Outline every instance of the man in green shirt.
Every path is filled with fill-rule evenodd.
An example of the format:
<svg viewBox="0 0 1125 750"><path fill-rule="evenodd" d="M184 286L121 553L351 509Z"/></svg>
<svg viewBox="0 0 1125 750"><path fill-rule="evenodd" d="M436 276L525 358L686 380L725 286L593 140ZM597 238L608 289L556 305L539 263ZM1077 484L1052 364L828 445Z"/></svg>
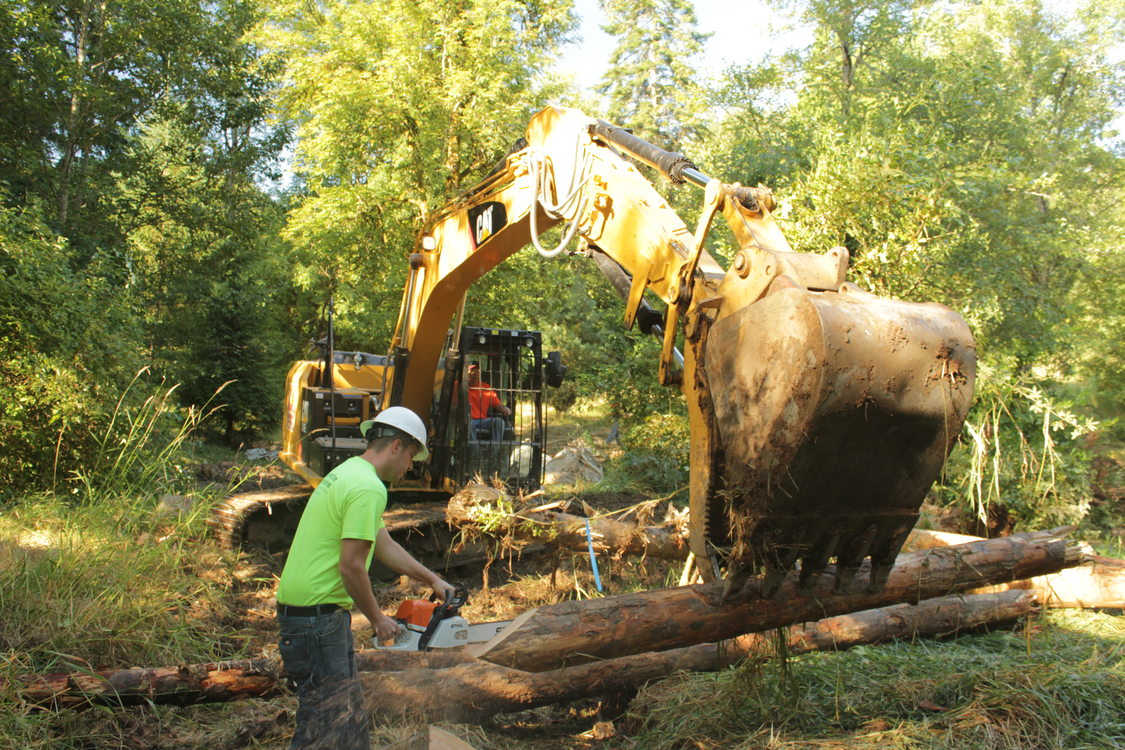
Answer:
<svg viewBox="0 0 1125 750"><path fill-rule="evenodd" d="M370 748L370 729L357 673L349 609L357 606L371 623L379 640L394 639L399 625L378 607L367 573L373 557L393 570L431 586L444 600L454 588L417 561L390 537L381 520L387 501L386 484L400 479L413 462L427 457L425 423L406 407L390 407L360 426L368 445L364 453L340 464L321 481L304 510L278 586L279 649L288 676L297 684L298 706L295 732L289 748Z"/></svg>

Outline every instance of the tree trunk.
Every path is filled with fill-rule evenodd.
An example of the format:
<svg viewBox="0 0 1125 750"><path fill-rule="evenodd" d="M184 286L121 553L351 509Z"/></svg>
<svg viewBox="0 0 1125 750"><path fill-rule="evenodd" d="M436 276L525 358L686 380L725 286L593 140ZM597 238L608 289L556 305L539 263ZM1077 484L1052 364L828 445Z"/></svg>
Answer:
<svg viewBox="0 0 1125 750"><path fill-rule="evenodd" d="M1092 564L1069 568L1056 573L984 588L980 591L999 591L1013 589L1034 590L1043 606L1055 608L1100 608L1125 609L1125 560L1093 555ZM943 532L916 530L912 532L903 549L920 550L942 547L981 540L977 537Z"/></svg>
<svg viewBox="0 0 1125 750"><path fill-rule="evenodd" d="M959 591L1051 573L1078 564L1088 556L1088 548L1060 539L1067 529L988 540L900 556L881 591L833 594L835 573L830 568L802 593L795 572L786 579L773 598L761 597L761 579L752 579L742 591L722 602L723 582L628 594L541 607L525 612L491 641L473 649L473 654L497 665L535 672L650 651L659 651L723 639L800 622L902 602L914 602Z"/></svg>
<svg viewBox="0 0 1125 750"><path fill-rule="evenodd" d="M750 634L720 643L708 643L656 653L645 653L546 672L530 673L478 661L440 670L415 669L399 672L363 673L367 710L384 718L408 717L413 721L479 721L481 717L579 699L632 693L648 681L664 678L676 671L716 671L745 658L762 659L773 655L775 640L771 634ZM927 600L917 605L902 604L790 627L786 632L786 649L791 655L817 650L837 650L895 639L943 635L987 624L1013 620L1034 610L1034 594L1014 591L1001 593Z"/></svg>
<svg viewBox="0 0 1125 750"><path fill-rule="evenodd" d="M111 670L94 672L54 674L24 678L17 691L23 701L56 709L88 706L93 703L106 703L118 705L135 705L149 702L184 705L195 703L227 701L251 697L271 697L279 692L278 665L274 660L260 659L146 669Z"/></svg>
<svg viewBox="0 0 1125 750"><path fill-rule="evenodd" d="M487 513L490 533L497 535L510 535L530 540L543 541L565 548L585 552L588 548L586 525L589 520L595 552L617 555L647 556L665 559L685 560L689 550L687 539L674 530L653 526L641 526L635 523L605 518L588 518L550 509L536 509L515 512L497 520L498 508L497 501L506 497L501 491L480 485L470 485L451 498L446 510L447 520L454 525L481 528L482 510Z"/></svg>
<svg viewBox="0 0 1125 750"><path fill-rule="evenodd" d="M85 707L92 704L133 705L152 703L185 705L197 703L228 701L256 697L270 697L280 692L281 664L274 659L255 659L149 669L106 670L94 672L52 674L22 678L16 689L22 701L53 708ZM419 671L451 667L471 659L462 649L420 653L373 650L357 651L357 666L362 671L414 670ZM0 688L6 687L4 679L0 679Z"/></svg>

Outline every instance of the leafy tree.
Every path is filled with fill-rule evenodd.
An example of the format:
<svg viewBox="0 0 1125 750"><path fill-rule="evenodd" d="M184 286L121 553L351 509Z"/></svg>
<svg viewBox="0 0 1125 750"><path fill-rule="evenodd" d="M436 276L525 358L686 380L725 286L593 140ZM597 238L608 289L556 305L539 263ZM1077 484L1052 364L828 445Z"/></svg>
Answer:
<svg viewBox="0 0 1125 750"><path fill-rule="evenodd" d="M171 382L182 384L176 395L184 405L205 404L226 381L234 381L222 391L221 401L226 404L206 427L221 423L223 439L233 443L278 422L285 362L293 352L293 343L282 336L287 316L277 303L285 299L288 275L286 247L276 238L283 218L279 206L262 194L242 168L229 169L223 162L231 156L205 134L174 120L151 123L131 151L138 169L123 179L120 200L128 252L133 267L132 295L145 323L146 337L153 364Z"/></svg>
<svg viewBox="0 0 1125 750"><path fill-rule="evenodd" d="M275 71L243 37L261 18L255 5L239 2L214 7L215 23L205 27L206 39L196 40L208 59L183 98L162 103L142 125L124 157L134 168L117 176L116 224L123 229L132 275L130 287L144 316L150 353L159 372L181 386L177 393L183 405L205 404L225 382L218 418L204 427L220 423L224 440L234 443L278 422L284 370L295 346L283 337L288 311L278 305L288 294L287 248L279 239L283 207L265 195L257 180L269 176L288 134L284 126L266 126Z"/></svg>
<svg viewBox="0 0 1125 750"><path fill-rule="evenodd" d="M694 7L690 0L600 0L608 22L602 29L619 40L610 58L610 66L597 90L608 97L609 114L616 124L634 129L638 136L659 144L682 144L700 135L703 129L700 116L704 108L700 88L693 64L709 35L697 32Z"/></svg>
<svg viewBox="0 0 1125 750"><path fill-rule="evenodd" d="M34 209L0 208L0 438L5 448L0 454L0 498L11 492L55 486L61 489L64 481L90 457L96 438L111 424L114 405L142 364L139 329L124 301L97 271L98 260L83 270L74 270L72 261L75 252L66 241L49 230Z"/></svg>
<svg viewBox="0 0 1125 750"><path fill-rule="evenodd" d="M84 251L76 260L88 259L101 247L121 241L120 231L108 220L106 200L114 194L114 173L128 171L127 143L135 127L167 103L198 100L218 62L215 58L217 36L235 34L249 2L231 0L203 5L182 0L99 2L92 0L53 0L49 2L8 4L0 17L0 43L6 53L0 83L20 107L5 113L10 130L3 139L0 162L14 190L9 197L37 196L53 207L51 224Z"/></svg>
<svg viewBox="0 0 1125 750"><path fill-rule="evenodd" d="M252 415L268 413L264 382L276 404L279 378L255 378L284 356L260 311L287 287L269 255L277 252L278 209L255 182L265 177L286 134L264 126L273 75L242 37L258 16L254 0L222 0L202 5L180 1L103 3L77 2L15 3L0 9L0 92L12 98L0 116L0 177L12 274L5 280L7 343L15 347L10 378L0 386L0 400L21 404L18 433L28 443L21 456L35 458L36 471L27 473L28 484L67 474L69 457L102 422L142 364L158 363L163 374L186 383L175 392L187 403L203 403L226 379L240 378L225 394L241 407L228 411L227 433L257 422ZM239 347L224 351L216 345L235 332ZM62 382L73 384L82 397L63 398ZM64 301L46 316L39 300ZM73 437L64 428L74 422L86 431ZM38 274L26 270L33 259L43 267ZM58 332L44 321L63 320ZM130 391L143 400L142 387Z"/></svg>
<svg viewBox="0 0 1125 750"><path fill-rule="evenodd" d="M836 0L806 4L807 18L818 25L816 42L799 63L806 78L795 106L774 119L800 125L783 130L781 152L805 152L778 175L789 234L797 248L813 252L844 244L853 255L853 274L879 294L942 301L963 313L973 328L982 357L978 405L970 425L989 455L975 466L997 466L1006 486L1005 498L1027 521L1051 506L1068 506L1082 515L1081 447L1072 440L1082 421L1058 418L1070 410L1058 400L1058 384L1065 378L1078 307L1074 289L1090 259L1090 240L1107 230L1103 215L1120 200L1121 157L1106 145L1122 81L1107 57L1113 34L1087 17L1067 20L1049 14L1037 3L986 2L973 4L873 6ZM1020 466L1037 465L1058 473L1058 481L1023 483ZM1023 446L1020 450L1002 450L1004 444ZM965 497L979 497L961 485Z"/></svg>
<svg viewBox="0 0 1125 750"><path fill-rule="evenodd" d="M406 269L405 258L427 213L479 178L505 153L544 98L534 81L574 25L570 3L545 4L534 0L477 1L333 0L316 4L289 1L275 4L259 38L285 63L285 85L278 100L284 116L295 124L297 137L294 165L304 187L288 216L286 234L298 254L298 283L324 298L335 291L339 343L360 347L388 339L397 313Z"/></svg>

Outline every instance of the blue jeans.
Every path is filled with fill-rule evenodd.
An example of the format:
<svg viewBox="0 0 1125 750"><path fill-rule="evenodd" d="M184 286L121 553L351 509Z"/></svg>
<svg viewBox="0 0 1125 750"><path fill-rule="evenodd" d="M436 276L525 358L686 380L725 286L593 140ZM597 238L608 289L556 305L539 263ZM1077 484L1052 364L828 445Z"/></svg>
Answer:
<svg viewBox="0 0 1125 750"><path fill-rule="evenodd" d="M288 677L296 684L298 700L295 731L289 750L320 748L370 750L370 723L363 704L363 694L357 671L350 613L342 609L331 613L304 617L286 616L278 613L280 654Z"/></svg>
<svg viewBox="0 0 1125 750"><path fill-rule="evenodd" d="M489 431L491 442L500 442L503 438L506 425L503 419L498 417L489 417L491 418L471 419L471 428L472 432L471 439L480 439L478 436L485 430Z"/></svg>

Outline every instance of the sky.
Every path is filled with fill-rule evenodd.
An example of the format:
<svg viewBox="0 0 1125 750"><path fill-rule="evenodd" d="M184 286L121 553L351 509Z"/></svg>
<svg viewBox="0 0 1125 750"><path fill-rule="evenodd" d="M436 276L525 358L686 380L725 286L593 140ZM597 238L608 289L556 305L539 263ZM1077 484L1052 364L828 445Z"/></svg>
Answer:
<svg viewBox="0 0 1125 750"><path fill-rule="evenodd" d="M764 59L769 54L778 54L788 47L808 43L808 32L790 27L788 20L769 8L763 0L695 0L698 32L713 34L706 43L699 70L706 75L717 73L729 64L741 64ZM580 87L590 89L597 84L606 69L613 46L612 39L599 28L605 21L597 0L575 0L575 10L581 20L580 30L581 40L566 51L556 67L559 72L572 75Z"/></svg>

